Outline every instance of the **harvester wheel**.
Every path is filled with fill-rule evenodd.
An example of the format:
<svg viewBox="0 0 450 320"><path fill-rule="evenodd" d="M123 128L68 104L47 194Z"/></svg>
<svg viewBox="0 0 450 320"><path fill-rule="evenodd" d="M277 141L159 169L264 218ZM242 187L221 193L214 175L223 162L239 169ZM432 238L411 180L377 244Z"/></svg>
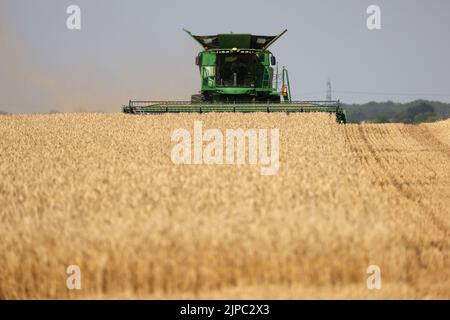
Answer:
<svg viewBox="0 0 450 320"><path fill-rule="evenodd" d="M202 103L206 101L205 96L202 94L195 94L191 96L191 103L194 104Z"/></svg>
<svg viewBox="0 0 450 320"><path fill-rule="evenodd" d="M341 109L336 112L336 120L338 123L345 124L347 123L347 119L346 112L343 110Z"/></svg>
<svg viewBox="0 0 450 320"><path fill-rule="evenodd" d="M280 96L276 95L272 96L271 97L271 102L280 103L281 99L280 100Z"/></svg>
<svg viewBox="0 0 450 320"><path fill-rule="evenodd" d="M268 96L258 101L264 102L275 103L280 103L281 99L280 100L280 96L276 95L270 95L272 96Z"/></svg>

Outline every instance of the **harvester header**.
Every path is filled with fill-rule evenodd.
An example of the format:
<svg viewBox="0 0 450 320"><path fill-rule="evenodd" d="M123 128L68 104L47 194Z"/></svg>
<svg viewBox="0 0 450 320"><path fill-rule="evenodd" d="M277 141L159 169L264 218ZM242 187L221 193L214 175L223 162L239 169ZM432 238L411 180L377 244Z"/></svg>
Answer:
<svg viewBox="0 0 450 320"><path fill-rule="evenodd" d="M270 45L271 45L285 33L287 32L287 28L279 34L275 36L264 36L247 34L229 33L214 35L205 35L207 36L193 35L189 30L183 29L189 35L202 46L205 50L214 49L230 49L234 48L241 49L248 49L267 50Z"/></svg>
<svg viewBox="0 0 450 320"><path fill-rule="evenodd" d="M248 34L244 33L225 33L214 35L193 35L190 31L182 29L195 41L202 46L203 50L199 52L195 58L195 64L199 67L200 79L200 88L199 92L191 96L191 101L149 101L145 100L135 101L130 100L128 106L123 106L123 113L161 113L174 112L178 113L189 112L313 112L327 112L336 114L336 120L340 123L346 123L346 115L342 109L339 101L292 101L288 72L284 66L279 72L277 60L272 52L267 49L288 31L286 29L274 36Z"/></svg>

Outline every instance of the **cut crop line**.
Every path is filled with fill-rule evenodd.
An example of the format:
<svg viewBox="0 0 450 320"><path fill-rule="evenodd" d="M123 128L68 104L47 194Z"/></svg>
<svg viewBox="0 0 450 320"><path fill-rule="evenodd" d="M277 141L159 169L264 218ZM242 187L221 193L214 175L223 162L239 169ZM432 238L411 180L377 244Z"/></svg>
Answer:
<svg viewBox="0 0 450 320"><path fill-rule="evenodd" d="M370 135L367 135L364 130L362 125L360 125L359 130L361 134L361 138L365 141L369 151L372 155L382 170L391 183L399 192L404 197L420 206L422 210L427 212L434 226L448 236L449 229L444 222L439 220L428 206L422 203L421 199L421 195L413 190L413 188L410 188L397 178L392 170L392 166L387 159L379 156L379 155L373 146L374 142L373 138L369 139ZM413 217L412 221L418 222ZM398 149L396 152L398 153Z"/></svg>

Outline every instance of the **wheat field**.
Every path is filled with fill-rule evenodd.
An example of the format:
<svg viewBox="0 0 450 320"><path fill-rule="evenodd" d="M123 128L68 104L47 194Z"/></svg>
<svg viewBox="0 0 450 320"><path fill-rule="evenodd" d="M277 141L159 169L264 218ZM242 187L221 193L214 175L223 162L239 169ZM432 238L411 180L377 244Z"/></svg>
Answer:
<svg viewBox="0 0 450 320"><path fill-rule="evenodd" d="M420 125L387 124L337 125L329 114L173 114L150 116L136 116L120 114L69 114L0 116L0 299L44 299L125 298L166 299L179 298L220 299L387 298L411 299L450 298L450 120ZM206 128L280 128L280 169L277 175L263 176L255 165L174 165L171 160L171 132L177 128L192 129L194 120L202 120ZM382 286L380 290L369 290L366 285L368 265L379 265L381 272ZM68 290L66 268L70 265L79 265L81 272L81 290Z"/></svg>

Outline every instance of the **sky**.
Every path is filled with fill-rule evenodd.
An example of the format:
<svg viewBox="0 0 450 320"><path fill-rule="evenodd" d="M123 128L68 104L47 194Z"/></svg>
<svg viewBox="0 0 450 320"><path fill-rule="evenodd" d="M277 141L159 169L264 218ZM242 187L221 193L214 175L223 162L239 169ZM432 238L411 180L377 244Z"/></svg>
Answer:
<svg viewBox="0 0 450 320"><path fill-rule="evenodd" d="M202 48L183 32L183 27L195 34L212 34L229 32L274 35L287 28L288 32L270 48L281 65L288 67L293 98L297 100L325 99L327 79L331 81L333 98L348 103L362 103L370 101L389 101L406 102L421 98L450 102L450 0L371 0L239 1L168 0L162 1L134 0L0 0L0 110L17 113L38 113L52 110L67 111L85 110L94 111L117 111L130 99L161 100L187 100L200 88L200 76L193 59ZM377 4L381 10L381 30L369 30L366 25L368 5ZM66 8L71 5L78 5L81 10L81 30L68 30Z"/></svg>

